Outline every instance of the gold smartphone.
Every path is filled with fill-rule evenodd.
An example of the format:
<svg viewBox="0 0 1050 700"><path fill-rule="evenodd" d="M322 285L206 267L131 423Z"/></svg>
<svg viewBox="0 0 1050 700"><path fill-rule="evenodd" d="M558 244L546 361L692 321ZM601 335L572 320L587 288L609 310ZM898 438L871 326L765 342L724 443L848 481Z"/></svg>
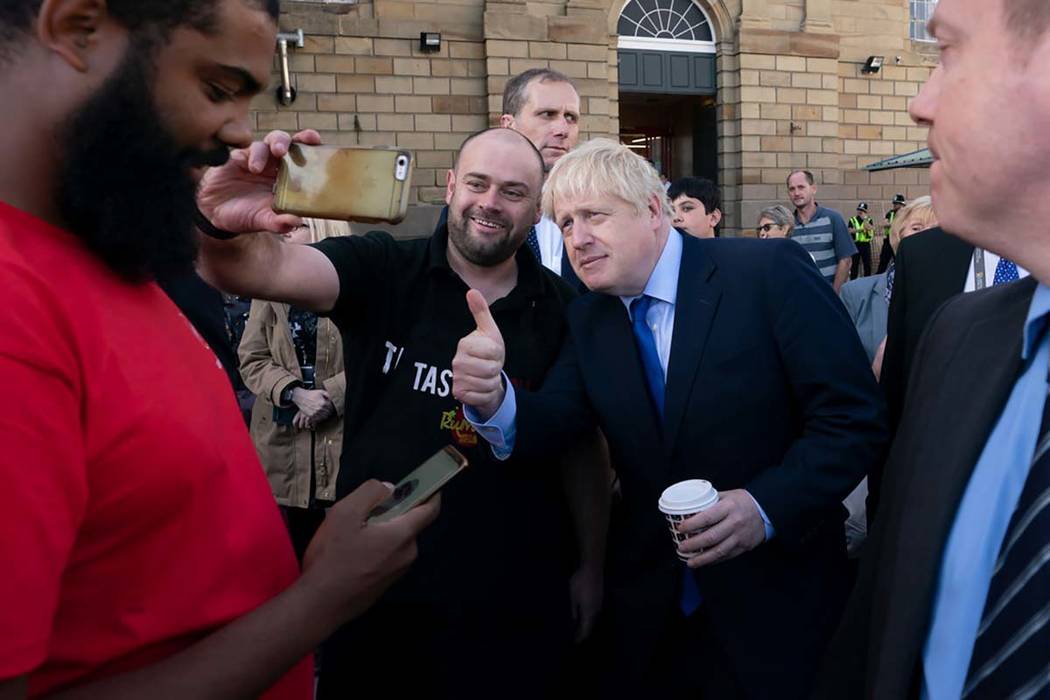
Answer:
<svg viewBox="0 0 1050 700"><path fill-rule="evenodd" d="M418 467L396 485L390 497L374 508L369 515L368 522L385 522L407 512L432 496L450 480L468 465L467 459L450 445L442 449Z"/></svg>
<svg viewBox="0 0 1050 700"><path fill-rule="evenodd" d="M326 219L372 223L381 222L398 223L405 217L414 159L410 151L390 147L354 148L292 144L287 155L282 159L275 188L274 209L278 212Z"/></svg>

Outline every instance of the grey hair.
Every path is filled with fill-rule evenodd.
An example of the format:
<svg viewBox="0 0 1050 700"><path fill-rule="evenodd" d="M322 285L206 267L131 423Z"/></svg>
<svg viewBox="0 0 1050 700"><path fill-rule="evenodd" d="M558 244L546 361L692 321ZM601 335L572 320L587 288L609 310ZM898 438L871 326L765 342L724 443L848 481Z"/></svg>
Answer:
<svg viewBox="0 0 1050 700"><path fill-rule="evenodd" d="M774 223L781 227L785 228L789 231L795 227L795 222L793 213L786 206L778 204L770 206L762 210L759 214L758 221L760 221L764 218L770 219Z"/></svg>

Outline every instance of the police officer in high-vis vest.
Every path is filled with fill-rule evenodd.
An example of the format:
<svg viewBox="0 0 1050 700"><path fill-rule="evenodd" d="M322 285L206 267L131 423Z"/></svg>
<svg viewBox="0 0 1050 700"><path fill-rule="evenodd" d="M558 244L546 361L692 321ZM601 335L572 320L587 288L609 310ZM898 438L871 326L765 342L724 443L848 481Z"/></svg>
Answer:
<svg viewBox="0 0 1050 700"><path fill-rule="evenodd" d="M860 272L860 266L863 265L863 276L871 275L871 242L875 232L874 222L868 215L868 203L860 202L857 207L857 214L848 220L848 227L853 236L857 251L853 257L850 278L855 280Z"/></svg>
<svg viewBox="0 0 1050 700"><path fill-rule="evenodd" d="M885 272L890 262L894 256L893 250L890 244L890 231L897 212L905 205L907 201L904 194L898 193L894 195L892 202L892 207L885 215L884 235L882 247L880 251L878 268L877 272L880 274Z"/></svg>

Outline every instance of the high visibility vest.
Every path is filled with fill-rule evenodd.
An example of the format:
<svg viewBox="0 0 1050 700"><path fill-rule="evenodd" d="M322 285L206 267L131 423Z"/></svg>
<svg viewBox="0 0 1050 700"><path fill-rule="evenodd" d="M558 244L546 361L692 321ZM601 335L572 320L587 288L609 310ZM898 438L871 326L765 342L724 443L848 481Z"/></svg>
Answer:
<svg viewBox="0 0 1050 700"><path fill-rule="evenodd" d="M873 236L872 223L870 218L862 218L858 216L854 216L849 219L849 223L853 230L855 242L863 243L870 242Z"/></svg>
<svg viewBox="0 0 1050 700"><path fill-rule="evenodd" d="M885 226L885 234L888 238L890 236L892 225L895 218L896 211L890 210L887 214L887 223Z"/></svg>

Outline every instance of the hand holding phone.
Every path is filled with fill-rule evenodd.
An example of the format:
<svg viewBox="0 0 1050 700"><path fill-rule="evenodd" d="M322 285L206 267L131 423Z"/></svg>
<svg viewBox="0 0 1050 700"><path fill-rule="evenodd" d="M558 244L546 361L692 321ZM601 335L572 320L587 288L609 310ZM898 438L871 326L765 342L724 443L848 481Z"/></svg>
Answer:
<svg viewBox="0 0 1050 700"><path fill-rule="evenodd" d="M330 509L304 555L302 582L320 592L320 598L334 607L333 613L340 623L358 616L374 603L391 584L409 568L417 556L416 537L437 518L440 508L440 497L434 498L397 518L381 524L365 523L367 513L389 495L389 488L372 479L339 501Z"/></svg>
<svg viewBox="0 0 1050 700"><path fill-rule="evenodd" d="M334 220L397 223L404 218L407 208L410 181L414 165L411 151L386 147L364 148L342 148L330 146L315 146L292 143L281 161L275 188L274 211Z"/></svg>
<svg viewBox="0 0 1050 700"><path fill-rule="evenodd" d="M408 511L428 499L467 466L468 462L464 456L452 447L445 447L426 461L398 483L389 497L370 512L368 522L374 523L386 522Z"/></svg>
<svg viewBox="0 0 1050 700"><path fill-rule="evenodd" d="M262 231L287 233L300 224L299 218L293 214L280 214L273 209L274 186L281 162L293 144L318 145L322 140L315 130L307 129L293 135L281 131L271 131L263 140L253 142L249 147L232 151L225 165L208 168L201 181L197 196L198 210L213 227L233 233L252 233Z"/></svg>

